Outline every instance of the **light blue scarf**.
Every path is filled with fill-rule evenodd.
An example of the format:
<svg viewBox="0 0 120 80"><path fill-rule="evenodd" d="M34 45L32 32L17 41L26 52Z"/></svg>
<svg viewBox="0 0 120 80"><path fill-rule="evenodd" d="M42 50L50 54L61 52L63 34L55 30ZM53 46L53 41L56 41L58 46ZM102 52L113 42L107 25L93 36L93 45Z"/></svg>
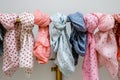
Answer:
<svg viewBox="0 0 120 80"><path fill-rule="evenodd" d="M74 61L71 51L69 40L66 30L66 26L67 16L63 15L64 14L57 13L57 14L52 16L51 19L52 26L50 26L50 37L51 47L53 48L53 52L58 54L56 54L57 56L55 61L56 65L58 65L60 69L60 70L65 76L69 76L73 71L74 73L75 68L74 63Z"/></svg>

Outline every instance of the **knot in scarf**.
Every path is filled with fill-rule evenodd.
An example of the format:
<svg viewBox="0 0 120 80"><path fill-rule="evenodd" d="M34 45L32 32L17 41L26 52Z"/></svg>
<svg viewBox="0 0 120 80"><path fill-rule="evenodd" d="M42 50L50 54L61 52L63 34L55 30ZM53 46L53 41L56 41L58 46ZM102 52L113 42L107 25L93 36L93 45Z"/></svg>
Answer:
<svg viewBox="0 0 120 80"><path fill-rule="evenodd" d="M77 12L73 14L70 14L68 17L68 18L71 24L71 29L70 42L72 46L72 53L75 60L74 64L75 63L76 66L78 63L78 61L79 55L84 56L86 51L86 29L84 20L83 16L84 15L78 12Z"/></svg>
<svg viewBox="0 0 120 80"><path fill-rule="evenodd" d="M34 14L35 19L34 20L35 25L36 24L40 27L47 27L48 26L50 22L50 18L49 15L46 14L41 12L38 10L36 10Z"/></svg>
<svg viewBox="0 0 120 80"><path fill-rule="evenodd" d="M56 17L51 17L52 22L55 26L54 27L59 30L64 30L66 26L67 16L66 16L62 14L58 13Z"/></svg>
<svg viewBox="0 0 120 80"><path fill-rule="evenodd" d="M71 52L69 40L67 39L69 39L66 31L66 26L67 16L66 16L62 14L58 13L58 14L51 16L52 25L54 25L50 27L50 37L51 43L53 50L54 53L58 53L56 54L57 56L55 62L59 67L61 72L66 76L68 76L72 73L74 72L75 68L74 64L74 60Z"/></svg>
<svg viewBox="0 0 120 80"><path fill-rule="evenodd" d="M84 17L85 22L88 33L92 33L93 34L98 25L98 17L91 13L92 14L86 14Z"/></svg>
<svg viewBox="0 0 120 80"><path fill-rule="evenodd" d="M10 30L14 28L14 23L15 23L18 16L15 14L1 14L0 17L0 21L5 28L5 29ZM7 20L6 21L6 19L7 19Z"/></svg>
<svg viewBox="0 0 120 80"><path fill-rule="evenodd" d="M99 21L98 27L99 31L95 34L96 50L98 55L98 62L99 66L105 66L113 79L114 79L117 74L118 70L118 64L116 56L117 56L117 45L116 41L115 36L112 29L113 29L115 21L113 17L110 15L108 15L100 13L94 13L97 17L98 15Z"/></svg>
<svg viewBox="0 0 120 80"><path fill-rule="evenodd" d="M35 11L34 15L35 19L34 17L34 23L38 25L39 27L39 28L36 41L35 40L34 50L34 54L37 58L39 64L40 63L44 64L48 62L50 55L50 40L49 31L50 17L46 14L43 13L38 10L36 11Z"/></svg>
<svg viewBox="0 0 120 80"><path fill-rule="evenodd" d="M86 54L84 58L84 61L82 66L82 70L83 80L99 80L98 76L98 72L97 59L95 48L95 45L94 32L98 25L98 17L96 16L92 13L88 14L87 13L84 17L85 22L88 33L87 40L87 47Z"/></svg>

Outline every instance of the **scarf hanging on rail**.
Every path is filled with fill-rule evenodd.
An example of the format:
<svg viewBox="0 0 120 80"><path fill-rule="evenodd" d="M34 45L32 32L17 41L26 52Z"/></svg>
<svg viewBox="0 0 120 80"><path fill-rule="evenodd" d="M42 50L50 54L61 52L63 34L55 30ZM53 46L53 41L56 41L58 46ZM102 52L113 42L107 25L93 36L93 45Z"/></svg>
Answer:
<svg viewBox="0 0 120 80"><path fill-rule="evenodd" d="M34 54L37 58L39 64L40 63L44 64L48 62L50 55L50 40L49 31L50 17L46 14L43 13L38 10L36 10L34 14L35 20L34 18L34 23L38 25L39 27L39 28L36 41L35 40L34 50Z"/></svg>
<svg viewBox="0 0 120 80"><path fill-rule="evenodd" d="M109 73L113 80L115 78L118 72L118 63L116 55L117 57L117 45L116 41L115 36L112 29L113 29L115 21L113 17L110 15L108 15L100 13L94 13L94 15L95 15L99 18L99 22L98 27L99 30L95 35L96 49L98 57L98 63L99 67L105 66L107 69Z"/></svg>
<svg viewBox="0 0 120 80"><path fill-rule="evenodd" d="M21 47L19 55L19 57L20 63L19 61L20 68L23 68L24 69L26 74L28 74L28 76L32 73L33 63L33 52L34 38L32 30L34 26L34 18L33 14L25 12L19 15L19 17L22 25L21 30L20 41L21 45L20 43Z"/></svg>
<svg viewBox="0 0 120 80"><path fill-rule="evenodd" d="M74 64L74 60L71 52L70 44L68 38L69 40L66 30L66 26L67 16L63 15L64 14L57 13L57 14L52 16L51 19L52 23L51 21L52 26L50 28L50 35L51 47L53 48L53 52L56 53L57 56L55 62L59 67L61 72L66 76L68 76L72 73L74 72L75 68Z"/></svg>
<svg viewBox="0 0 120 80"><path fill-rule="evenodd" d="M118 69L118 80L120 80L120 14L113 14L114 20L115 18L115 23L114 30L116 38L118 49L117 56L119 68Z"/></svg>
<svg viewBox="0 0 120 80"><path fill-rule="evenodd" d="M6 34L6 30L2 24L0 24L0 56L4 55L3 54L3 42L5 34Z"/></svg>
<svg viewBox="0 0 120 80"><path fill-rule="evenodd" d="M3 64L3 70L6 76L12 76L12 73L13 75L15 71L16 73L16 69L17 70L19 66L19 62L18 51L20 47L19 44L19 39L20 31L19 27L20 27L22 26L15 25L15 22L17 18L17 15L15 14L1 14L0 17L0 21L1 23L7 31L4 38L4 49Z"/></svg>
<svg viewBox="0 0 120 80"><path fill-rule="evenodd" d="M72 53L75 61L74 64L77 65L78 63L78 61L79 55L84 56L86 51L86 41L87 43L86 34L86 30L85 23L83 17L83 15L81 13L77 12L73 14L71 14L68 16L68 20L71 22L71 31L72 29L70 37L70 42L72 45Z"/></svg>
<svg viewBox="0 0 120 80"><path fill-rule="evenodd" d="M87 46L86 55L85 55L82 67L82 72L83 80L99 80L98 75L98 70L97 57L95 49L95 43L94 32L97 28L98 24L98 16L97 18L94 14L90 13L91 14L86 14L84 17L86 25L86 27L88 32L87 39Z"/></svg>

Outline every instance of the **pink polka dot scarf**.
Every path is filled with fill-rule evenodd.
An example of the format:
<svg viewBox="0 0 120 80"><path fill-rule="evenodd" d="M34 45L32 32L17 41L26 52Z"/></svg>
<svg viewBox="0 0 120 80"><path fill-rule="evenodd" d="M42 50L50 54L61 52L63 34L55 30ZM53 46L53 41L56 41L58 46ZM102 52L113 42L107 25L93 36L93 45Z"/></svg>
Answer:
<svg viewBox="0 0 120 80"><path fill-rule="evenodd" d="M21 45L20 43L21 47L19 57L20 62L19 63L20 68L24 68L26 74L27 72L28 75L31 74L33 66L33 51L34 39L32 30L34 26L34 16L30 13L25 12L21 14L20 14L19 18L20 18L22 26L21 29L20 41Z"/></svg>
<svg viewBox="0 0 120 80"><path fill-rule="evenodd" d="M113 14L113 16L115 20L115 25L114 30L116 37L118 49L117 56L119 66L118 75L118 80L120 80L120 14Z"/></svg>
<svg viewBox="0 0 120 80"><path fill-rule="evenodd" d="M34 18L34 23L38 25L39 27L39 28L36 41L35 40L34 50L34 54L36 57L38 61L38 63L44 64L48 62L50 55L50 40L49 31L50 17L46 14L43 13L38 10L36 10L34 14L35 20Z"/></svg>
<svg viewBox="0 0 120 80"><path fill-rule="evenodd" d="M105 66L107 69L109 73L113 80L116 76L118 71L117 53L117 45L115 37L115 33L114 35L112 28L113 29L115 21L113 17L110 15L103 14L97 13L95 13L95 15L99 18L99 22L98 27L99 31L95 34L96 50L98 55L98 59L99 67Z"/></svg>
<svg viewBox="0 0 120 80"><path fill-rule="evenodd" d="M5 27L7 31L4 38L4 44L3 42L4 46L4 50L3 63L3 69L4 73L8 76L12 76L13 73L16 72L17 68L18 70L19 64L19 55L18 57L19 43L18 45L19 41L19 34L20 34L19 30L20 30L18 26L19 25L16 25L14 24L17 18L17 15L15 14L1 14L0 16L0 20L1 24Z"/></svg>
<svg viewBox="0 0 120 80"><path fill-rule="evenodd" d="M92 14L88 14L84 16L85 24L86 22L86 27L88 32L87 39L87 46L86 55L85 55L82 67L82 72L83 80L99 80L98 75L98 70L97 57L95 49L95 43L94 32L98 25L98 17L91 13Z"/></svg>

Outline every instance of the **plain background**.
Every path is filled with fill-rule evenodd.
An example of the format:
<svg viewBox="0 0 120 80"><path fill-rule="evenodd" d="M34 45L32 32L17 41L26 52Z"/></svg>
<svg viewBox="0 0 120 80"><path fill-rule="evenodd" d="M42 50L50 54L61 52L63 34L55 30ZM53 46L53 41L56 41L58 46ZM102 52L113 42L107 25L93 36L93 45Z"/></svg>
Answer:
<svg viewBox="0 0 120 80"><path fill-rule="evenodd" d="M53 15L57 13L58 12L62 13L66 15L77 12L77 11L82 13L84 14L94 12L100 12L109 14L118 13L119 13L120 9L120 0L1 0L0 3L0 12L3 13L15 13L19 14L26 11L29 12L34 13L35 10L38 9L45 13L50 14L48 15ZM14 77L10 78L5 77L2 71L2 58L0 58L0 80L55 80L55 72L51 72L51 67L55 66L53 61L49 61L48 64L38 64L36 60L34 62L34 68L33 73L29 79L24 73L23 70L19 69L13 76ZM83 59L81 56L79 59L79 65L76 66L76 69L74 73L69 77L63 77L63 80L82 80L81 71L81 67ZM111 80L111 79L106 69L102 68L100 69L99 70L99 74L100 80ZM36 36L37 31L37 27L36 25L33 31ZM70 28L68 25L67 27L68 33L70 29Z"/></svg>

